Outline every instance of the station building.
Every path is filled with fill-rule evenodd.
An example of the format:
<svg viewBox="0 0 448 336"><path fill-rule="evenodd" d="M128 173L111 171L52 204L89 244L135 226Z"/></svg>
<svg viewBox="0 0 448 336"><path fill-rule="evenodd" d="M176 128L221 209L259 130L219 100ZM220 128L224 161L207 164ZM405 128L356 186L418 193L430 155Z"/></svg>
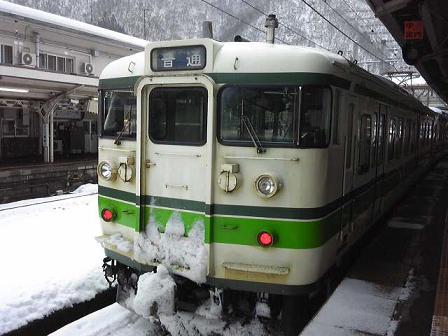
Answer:
<svg viewBox="0 0 448 336"><path fill-rule="evenodd" d="M18 183L28 187L36 176L39 164L43 173L63 167L61 175L68 175L71 169L81 170L76 165L70 168L66 164L75 161L82 165L91 159L93 168L89 173L94 180L97 146L97 90L99 74L108 63L114 60L143 50L147 41L74 20L0 0L0 194L4 195ZM59 186L44 186L43 194L49 193L70 183L61 179ZM5 199L11 200L21 197L17 195ZM38 184L47 179L43 174ZM26 170L24 174L19 173L24 166ZM0 203L5 200L0 197Z"/></svg>

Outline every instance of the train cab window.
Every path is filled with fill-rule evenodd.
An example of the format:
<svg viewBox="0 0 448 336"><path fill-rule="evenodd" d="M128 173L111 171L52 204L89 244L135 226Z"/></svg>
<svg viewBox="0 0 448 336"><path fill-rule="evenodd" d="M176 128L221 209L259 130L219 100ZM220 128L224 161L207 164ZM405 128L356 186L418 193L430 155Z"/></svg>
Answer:
<svg viewBox="0 0 448 336"><path fill-rule="evenodd" d="M291 146L295 145L296 123L296 102L298 101L299 87L283 87L279 86L267 87L245 87L229 86L223 88L220 93L219 140L224 143L238 145L252 145L255 141L259 141L264 146L275 146L286 145Z"/></svg>
<svg viewBox="0 0 448 336"><path fill-rule="evenodd" d="M329 88L321 87L302 87L300 116L299 145L304 148L314 148L325 147L328 145L330 137L331 100L331 92Z"/></svg>
<svg viewBox="0 0 448 336"><path fill-rule="evenodd" d="M151 91L149 99L149 135L151 140L155 143L187 145L203 145L206 141L207 99L207 93L206 89L199 87L181 87L176 88L156 88Z"/></svg>
<svg viewBox="0 0 448 336"><path fill-rule="evenodd" d="M364 174L369 170L371 154L372 130L372 119L370 115L364 114L361 118L360 122L359 135L359 147L358 162L358 166L357 170L358 174Z"/></svg>
<svg viewBox="0 0 448 336"><path fill-rule="evenodd" d="M102 120L101 124L102 124L101 136L106 136L135 139L136 135L136 98L131 91L124 91L115 90L111 91L103 91L101 95L102 97L102 104L100 117Z"/></svg>

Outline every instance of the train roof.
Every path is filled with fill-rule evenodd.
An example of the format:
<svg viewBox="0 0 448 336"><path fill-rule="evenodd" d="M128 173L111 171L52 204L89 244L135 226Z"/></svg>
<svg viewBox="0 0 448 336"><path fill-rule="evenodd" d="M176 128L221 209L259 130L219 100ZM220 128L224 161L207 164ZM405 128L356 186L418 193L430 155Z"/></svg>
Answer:
<svg viewBox="0 0 448 336"><path fill-rule="evenodd" d="M126 79L131 83L133 79L144 76L157 76L182 75L204 73L215 79L222 75L232 83L232 75L266 74L270 73L279 75L295 73L322 74L342 79L349 83L348 87L356 93L363 93L392 104L403 106L426 113L432 112L418 100L396 84L386 78L372 74L352 63L340 55L316 48L254 42L220 42L209 39L193 39L185 40L152 42L147 45L145 51L111 62L103 71L100 77L100 86L109 79ZM204 68L200 70L166 71L153 71L150 66L152 51L157 48L184 47L204 45L207 51L207 62Z"/></svg>
<svg viewBox="0 0 448 336"><path fill-rule="evenodd" d="M314 48L298 46L291 46L276 44L270 44L258 42L220 42L208 39L194 39L186 40L155 42L149 43L145 52L149 54L153 48L205 44L209 48L213 48L211 65L201 72L220 73L261 73L282 72L286 73L295 72L310 72L323 73L334 72L334 64L338 64L342 66L348 66L348 61L339 55L327 51ZM138 53L112 62L106 67L101 75L100 79L134 76L155 75L149 66L145 67L145 53ZM136 70L131 74L127 69L130 61L136 63ZM238 69L234 69L234 61L237 56L239 62ZM157 75L165 75L158 72Z"/></svg>

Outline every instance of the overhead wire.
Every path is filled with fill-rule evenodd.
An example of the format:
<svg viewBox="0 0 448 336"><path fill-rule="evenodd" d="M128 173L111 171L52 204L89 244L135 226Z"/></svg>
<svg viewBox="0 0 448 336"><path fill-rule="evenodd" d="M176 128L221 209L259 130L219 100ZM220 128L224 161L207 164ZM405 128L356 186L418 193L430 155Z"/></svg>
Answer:
<svg viewBox="0 0 448 336"><path fill-rule="evenodd" d="M340 33L359 47L377 59L385 63L388 63L398 71L394 64L388 62L382 58L371 51L367 49L358 42L352 38L338 27L315 8L305 0L300 0L325 21L329 24Z"/></svg>
<svg viewBox="0 0 448 336"><path fill-rule="evenodd" d="M397 72L398 70L395 65L385 60L363 46L338 27L315 8L305 0L300 0L320 17L345 37L351 41L356 45L377 59L392 66ZM266 33L264 30L257 27L235 15L217 6L206 0L199 0L202 2L219 11L248 26L255 30L264 34ZM329 49L306 37L290 27L280 23L280 25L291 31L299 36L321 48L328 50ZM264 15L267 16L265 12L253 5L246 0L239 0L241 1L255 10ZM289 45L289 43L280 38L276 37L276 39L284 43Z"/></svg>
<svg viewBox="0 0 448 336"><path fill-rule="evenodd" d="M248 22L233 14L213 4L206 0L199 0L206 4L212 7L221 12L226 14L236 20L264 34L266 33L264 30L257 27ZM289 46L289 43L279 38L275 38L285 44L288 44Z"/></svg>

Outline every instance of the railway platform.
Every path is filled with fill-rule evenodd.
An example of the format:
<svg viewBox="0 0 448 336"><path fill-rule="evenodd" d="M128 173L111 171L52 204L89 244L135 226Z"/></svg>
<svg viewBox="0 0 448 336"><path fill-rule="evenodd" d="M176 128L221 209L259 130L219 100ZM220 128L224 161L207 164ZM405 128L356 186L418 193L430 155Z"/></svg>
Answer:
<svg viewBox="0 0 448 336"><path fill-rule="evenodd" d="M435 336L448 335L448 250L447 218L448 190L448 157L438 163L432 170L409 191L404 199L394 210L392 214L374 234L375 238L369 242L367 247L361 247L360 254L342 281L328 300L305 328L301 335L305 336L318 335L362 335L413 336L428 335Z"/></svg>
<svg viewBox="0 0 448 336"><path fill-rule="evenodd" d="M448 249L448 225L446 225L444 232L444 240L442 248L442 253L440 263L439 273L437 287L431 330L431 336L448 336ZM444 222L448 223L448 212Z"/></svg>
<svg viewBox="0 0 448 336"><path fill-rule="evenodd" d="M0 204L10 202L31 198L48 196L56 193L61 190L65 192L74 189L78 186L85 183L97 183L97 177L96 172L97 160L96 156L88 156L84 157L67 159L62 159L53 163L27 162L12 162L0 165Z"/></svg>

